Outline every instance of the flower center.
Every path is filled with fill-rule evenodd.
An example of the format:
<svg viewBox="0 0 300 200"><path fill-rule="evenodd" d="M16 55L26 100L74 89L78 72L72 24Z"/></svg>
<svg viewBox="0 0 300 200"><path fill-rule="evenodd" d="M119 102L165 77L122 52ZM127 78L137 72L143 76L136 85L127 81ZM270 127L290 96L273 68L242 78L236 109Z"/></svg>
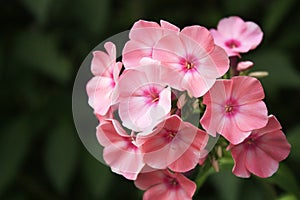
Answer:
<svg viewBox="0 0 300 200"><path fill-rule="evenodd" d="M231 49L236 48L237 48L241 45L239 41L232 39L230 40L229 40L225 42L225 46Z"/></svg>
<svg viewBox="0 0 300 200"><path fill-rule="evenodd" d="M187 70L193 69L194 68L194 64L190 62L186 61L185 66Z"/></svg>
<svg viewBox="0 0 300 200"><path fill-rule="evenodd" d="M233 108L234 107L230 105L226 105L225 108L225 112L228 113L232 112Z"/></svg>
<svg viewBox="0 0 300 200"><path fill-rule="evenodd" d="M255 141L254 140L253 138L249 138L247 141L248 144L251 144Z"/></svg>
<svg viewBox="0 0 300 200"><path fill-rule="evenodd" d="M173 186L177 186L178 184L177 180L175 179L171 179L170 181L170 185Z"/></svg>
<svg viewBox="0 0 300 200"><path fill-rule="evenodd" d="M151 94L152 101L150 102L154 103L158 101L159 101L159 95L157 94Z"/></svg>

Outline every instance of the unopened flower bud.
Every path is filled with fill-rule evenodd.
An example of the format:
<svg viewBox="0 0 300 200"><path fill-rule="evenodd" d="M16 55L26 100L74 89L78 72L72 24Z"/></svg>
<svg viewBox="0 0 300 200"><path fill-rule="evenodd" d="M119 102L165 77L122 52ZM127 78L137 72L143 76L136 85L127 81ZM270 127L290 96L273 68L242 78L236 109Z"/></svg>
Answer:
<svg viewBox="0 0 300 200"><path fill-rule="evenodd" d="M186 99L186 95L184 92L178 99L177 103L177 107L180 109L182 109L182 108L185 104L187 100Z"/></svg>
<svg viewBox="0 0 300 200"><path fill-rule="evenodd" d="M245 71L251 68L254 64L252 61L242 61L238 63L237 66L237 71Z"/></svg>
<svg viewBox="0 0 300 200"><path fill-rule="evenodd" d="M263 78L269 75L270 74L266 71L254 71L256 72L252 72L248 74L249 76L257 78Z"/></svg>
<svg viewBox="0 0 300 200"><path fill-rule="evenodd" d="M212 166L216 172L219 172L220 171L219 164L215 157L213 157L211 161Z"/></svg>
<svg viewBox="0 0 300 200"><path fill-rule="evenodd" d="M220 159L223 155L222 147L220 146L218 146L216 150L217 155Z"/></svg>

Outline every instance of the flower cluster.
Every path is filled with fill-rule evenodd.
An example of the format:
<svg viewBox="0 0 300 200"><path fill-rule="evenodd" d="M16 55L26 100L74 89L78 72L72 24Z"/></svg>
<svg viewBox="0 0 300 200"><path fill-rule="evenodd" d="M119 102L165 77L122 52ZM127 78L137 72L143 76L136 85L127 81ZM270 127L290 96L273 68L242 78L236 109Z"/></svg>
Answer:
<svg viewBox="0 0 300 200"><path fill-rule="evenodd" d="M129 41L125 44L122 54L122 62L116 62L116 47L111 41L104 44L106 52L100 51L93 52L93 58L91 64L91 70L94 76L88 83L86 87L90 105L99 121L96 133L98 141L103 147L103 158L112 171L134 181L136 186L145 191L143 199L147 200L158 199L191 199L196 190L196 184L185 175L189 172L206 163L217 169L217 159L222 156L216 157L209 146L208 140L221 135L222 143L215 145L230 152L234 161L233 173L239 177L249 177L251 173L260 177L269 177L277 171L279 162L285 159L290 151L290 145L281 129L280 124L274 115L269 115L264 99L264 90L259 80L246 74L253 65L253 61L244 61L238 62L242 54L257 47L262 40L263 34L259 26L252 22L245 22L241 18L233 16L221 20L216 29L209 30L202 26L197 25L185 27L181 30L173 24L162 20L158 23L141 20L136 22L131 29L129 35ZM191 118L196 119L196 123L191 122Z"/></svg>

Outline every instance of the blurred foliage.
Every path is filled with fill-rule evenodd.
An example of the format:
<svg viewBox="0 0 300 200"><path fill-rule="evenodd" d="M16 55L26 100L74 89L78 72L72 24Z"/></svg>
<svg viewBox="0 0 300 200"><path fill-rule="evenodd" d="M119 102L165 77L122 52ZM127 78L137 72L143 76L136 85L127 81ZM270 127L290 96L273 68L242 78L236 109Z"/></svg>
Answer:
<svg viewBox="0 0 300 200"><path fill-rule="evenodd" d="M267 70L271 75L262 80L266 93L266 99L269 111L281 121L283 129L292 145L292 153L273 177L264 180L256 177L241 179L234 177L228 169L210 176L194 199L258 199L299 200L300 134L299 122L300 105L300 26L300 3L296 0L216 0L198 1L194 0L180 1L167 0L163 1L130 0L126 1L92 0L0 0L1 27L0 36L1 121L0 150L0 199L134 199L141 199L141 192L136 189L132 182L112 173L109 168L101 164L89 154L80 141L72 121L71 98L73 82L81 63L89 52L98 44L110 36L129 29L137 19L156 20L164 19L182 27L187 25L198 24L211 28L216 26L218 21L223 17L236 14L247 20L254 21L260 25L265 33L263 42L256 50L245 55L244 59L249 58L255 62L254 70Z"/></svg>

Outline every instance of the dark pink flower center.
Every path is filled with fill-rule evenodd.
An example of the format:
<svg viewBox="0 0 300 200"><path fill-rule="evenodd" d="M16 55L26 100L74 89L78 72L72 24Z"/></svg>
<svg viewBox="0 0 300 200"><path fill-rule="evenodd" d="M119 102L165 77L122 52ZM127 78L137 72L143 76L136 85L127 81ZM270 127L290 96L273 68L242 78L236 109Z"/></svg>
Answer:
<svg viewBox="0 0 300 200"><path fill-rule="evenodd" d="M194 72L196 69L197 63L197 59L192 55L188 55L185 57L180 59L179 63L180 63L182 71L186 73L189 72Z"/></svg>
<svg viewBox="0 0 300 200"><path fill-rule="evenodd" d="M165 178L165 182L166 184L169 188L170 189L178 189L180 185L176 178L170 177L169 176Z"/></svg>
<svg viewBox="0 0 300 200"><path fill-rule="evenodd" d="M234 39L230 39L232 40L229 40L225 42L225 46L231 49L240 47L241 43L238 41Z"/></svg>
<svg viewBox="0 0 300 200"><path fill-rule="evenodd" d="M151 104L156 103L159 101L159 90L157 88L153 87L152 86L149 90L145 90L144 92L144 96L147 98L147 103Z"/></svg>
<svg viewBox="0 0 300 200"><path fill-rule="evenodd" d="M127 150L134 150L134 151L138 150L138 148L135 143L136 137L134 136L130 136L132 137L126 137L125 142L126 140L127 146Z"/></svg>
<svg viewBox="0 0 300 200"><path fill-rule="evenodd" d="M171 142L176 135L177 133L177 131L171 130L164 128L164 136L167 142Z"/></svg>
<svg viewBox="0 0 300 200"><path fill-rule="evenodd" d="M233 108L234 107L230 105L226 105L225 108L225 112L227 113L232 112Z"/></svg>
<svg viewBox="0 0 300 200"><path fill-rule="evenodd" d="M233 116L238 110L238 108L237 101L233 99L229 99L225 104L224 110L226 115Z"/></svg>

